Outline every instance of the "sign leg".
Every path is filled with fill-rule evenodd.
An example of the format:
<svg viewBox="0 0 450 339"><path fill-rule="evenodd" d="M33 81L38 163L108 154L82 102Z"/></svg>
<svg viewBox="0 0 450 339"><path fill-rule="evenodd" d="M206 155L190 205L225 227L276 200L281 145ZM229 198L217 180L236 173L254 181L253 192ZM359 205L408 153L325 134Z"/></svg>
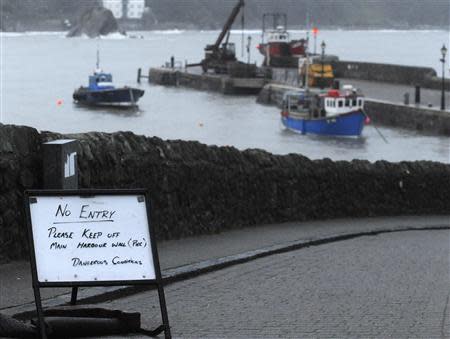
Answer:
<svg viewBox="0 0 450 339"><path fill-rule="evenodd" d="M77 300L78 288L79 287L74 287L72 288L71 299L70 304L72 305L76 305Z"/></svg>
<svg viewBox="0 0 450 339"><path fill-rule="evenodd" d="M43 311L41 299L39 287L35 286L33 288L34 290L35 300L37 311L38 320L40 336L41 339L47 339L46 329L44 320L44 316Z"/></svg>
<svg viewBox="0 0 450 339"><path fill-rule="evenodd" d="M161 280L158 284L158 292L160 304L161 314L164 328L165 338L167 339L172 339L169 323L167 310L165 298L164 291Z"/></svg>

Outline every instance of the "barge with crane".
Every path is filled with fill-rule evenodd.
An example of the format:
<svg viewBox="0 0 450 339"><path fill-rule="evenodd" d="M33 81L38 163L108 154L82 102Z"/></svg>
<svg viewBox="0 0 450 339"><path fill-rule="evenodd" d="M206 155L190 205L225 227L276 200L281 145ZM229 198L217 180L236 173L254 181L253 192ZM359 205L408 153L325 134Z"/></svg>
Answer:
<svg viewBox="0 0 450 339"><path fill-rule="evenodd" d="M184 86L202 90L209 90L216 91L226 94L257 94L271 78L266 69L259 68L254 64L242 62L237 59L235 44L230 41L230 31L236 19L242 11L245 5L244 0L239 0L233 8L223 27L214 43L206 45L204 57L200 62L191 64L186 63L184 67L175 67L176 62L171 62L165 67L150 69L148 77L149 82L162 85L171 86ZM138 82L140 79L141 72L138 71ZM250 40L249 38L247 49L249 52Z"/></svg>

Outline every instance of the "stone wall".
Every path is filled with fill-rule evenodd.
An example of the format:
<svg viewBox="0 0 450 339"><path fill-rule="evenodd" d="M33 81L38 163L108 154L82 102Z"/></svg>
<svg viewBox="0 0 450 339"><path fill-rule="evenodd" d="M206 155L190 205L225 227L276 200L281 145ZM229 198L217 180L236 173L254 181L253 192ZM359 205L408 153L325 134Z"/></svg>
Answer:
<svg viewBox="0 0 450 339"><path fill-rule="evenodd" d="M289 68L272 68L272 80L274 83L285 84L291 86L296 86L298 87L303 86L302 80L298 73L298 70L294 68L295 69Z"/></svg>
<svg viewBox="0 0 450 339"><path fill-rule="evenodd" d="M419 108L412 105L406 105L394 104L372 100L366 100L365 109L368 115L377 123L388 126L405 128L436 135L450 136L450 114L436 109L431 109Z"/></svg>
<svg viewBox="0 0 450 339"><path fill-rule="evenodd" d="M177 86L178 82L178 71L176 70L165 69L164 71L160 69L154 68L150 68L149 73L149 82L165 86Z"/></svg>
<svg viewBox="0 0 450 339"><path fill-rule="evenodd" d="M167 86L181 86L199 90L219 92L226 95L254 94L258 94L259 92L267 82L264 77L254 77L250 78L236 77L232 77L228 75L208 73L188 73L188 72L175 69L165 68L151 68L149 71L149 81L155 84Z"/></svg>
<svg viewBox="0 0 450 339"><path fill-rule="evenodd" d="M299 91L299 88L288 85L274 84L273 83L265 86L259 94L256 100L258 103L266 105L274 105L281 109L284 93L292 91Z"/></svg>
<svg viewBox="0 0 450 339"><path fill-rule="evenodd" d="M413 86L418 85L424 88L437 89L442 89L442 79L438 77L434 69L427 67L408 66L388 64L348 61L332 61L334 74L336 78L352 79L402 84ZM302 84L296 68L272 68L272 79L274 82L293 86L298 86ZM446 90L450 90L450 79L445 79L445 86Z"/></svg>
<svg viewBox="0 0 450 339"><path fill-rule="evenodd" d="M435 70L431 68L388 64L348 61L338 61L333 63L333 67L336 77L341 78L358 79L363 80L387 82L411 85L413 86L417 84L423 85L428 79L436 76Z"/></svg>
<svg viewBox="0 0 450 339"><path fill-rule="evenodd" d="M42 176L40 144L40 136L36 130L28 127L12 126L7 126L0 124L0 262L4 261L8 258L24 258L27 254L27 242L23 211L23 193L25 189L36 187L40 187L42 182Z"/></svg>
<svg viewBox="0 0 450 339"><path fill-rule="evenodd" d="M64 137L80 139L81 148L79 156L80 186L86 188L148 188L153 209L152 219L158 239L170 239L205 233L211 233L244 226L299 220L389 215L450 213L450 165L431 162L413 162L391 163L380 161L372 164L366 161L334 162L328 159L312 161L300 155L277 156L260 150L239 151L232 147L207 146L197 142L169 141L141 136L126 132L112 133L92 133L63 136L49 133L39 134L34 129L0 125L0 164L2 187L0 198L0 255L4 258L26 258L26 234L23 211L23 190L27 188L40 188L42 184L41 152L40 147L41 142Z"/></svg>
<svg viewBox="0 0 450 339"><path fill-rule="evenodd" d="M333 62L333 66L336 77L341 78L375 81L403 84L412 86L419 85L424 88L435 89L442 89L442 79L438 77L437 73L433 68L425 67L408 66L388 64L361 62L347 61L339 61ZM446 90L450 90L450 79L445 79L444 85Z"/></svg>
<svg viewBox="0 0 450 339"><path fill-rule="evenodd" d="M209 90L225 93L227 88L227 79L215 76L200 74L192 74L177 70L172 70L168 68L161 69L157 68L151 68L149 73L150 77L149 81L158 85L171 86L182 86L200 90Z"/></svg>

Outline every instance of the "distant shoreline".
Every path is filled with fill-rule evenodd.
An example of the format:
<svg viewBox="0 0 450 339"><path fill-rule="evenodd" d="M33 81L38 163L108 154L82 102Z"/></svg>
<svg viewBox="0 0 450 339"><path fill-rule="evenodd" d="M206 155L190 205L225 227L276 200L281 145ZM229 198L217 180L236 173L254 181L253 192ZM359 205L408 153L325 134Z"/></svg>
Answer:
<svg viewBox="0 0 450 339"><path fill-rule="evenodd" d="M445 25L399 25L395 27L391 26L377 26L326 25L322 26L318 25L319 30L324 30L328 31L332 30L345 31L429 31L449 31L449 27ZM166 23L147 25L139 24L135 23L131 24L119 21L119 27L121 31L133 32L148 31L173 31L177 30L184 31L219 31L223 28L220 26L215 27L196 25L188 23ZM38 25L27 25L18 23L15 25L9 25L0 28L0 32L18 33L31 32L64 32L69 31L70 27L64 26L60 21L48 23L42 22ZM291 31L304 31L308 28L303 25L289 25L288 28ZM248 31L261 31L262 27L259 25L250 25L244 28ZM235 24L232 28L233 31L241 31L240 24Z"/></svg>
<svg viewBox="0 0 450 339"><path fill-rule="evenodd" d="M405 32L409 31L426 32L449 32L448 28L436 27L431 27L403 28L364 28L332 27L327 27L320 29L323 31L343 31L356 32L360 31L383 32ZM172 34L188 32L209 33L216 33L221 31L218 29L200 29L169 28L165 29L153 29L131 30L125 31L129 33L137 32L174 33ZM53 35L66 34L69 30L24 30L20 31L4 30L0 30L0 34L5 34L19 35L23 34L34 35ZM262 29L254 28L248 28L243 30L246 33L260 33ZM306 32L306 28L292 28L287 31L294 32ZM231 32L236 34L242 32L240 28L231 29Z"/></svg>

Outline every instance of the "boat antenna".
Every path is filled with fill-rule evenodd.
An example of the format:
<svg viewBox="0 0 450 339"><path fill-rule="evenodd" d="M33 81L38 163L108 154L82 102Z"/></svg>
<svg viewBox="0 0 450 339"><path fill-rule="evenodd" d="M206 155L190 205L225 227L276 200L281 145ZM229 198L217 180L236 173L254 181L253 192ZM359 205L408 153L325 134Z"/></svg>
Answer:
<svg viewBox="0 0 450 339"><path fill-rule="evenodd" d="M96 57L97 55L96 62L96 68L97 70L100 69L100 60L99 45L98 40L97 43L97 53Z"/></svg>
<svg viewBox="0 0 450 339"><path fill-rule="evenodd" d="M309 15L308 4L306 4L307 8L306 13L306 49L305 47L306 60L305 64L306 68L305 73L306 71L305 78L305 91L308 92L309 88L309 29L310 31L309 24Z"/></svg>
<svg viewBox="0 0 450 339"><path fill-rule="evenodd" d="M310 22L309 9L308 3L306 3L306 29L309 31Z"/></svg>

